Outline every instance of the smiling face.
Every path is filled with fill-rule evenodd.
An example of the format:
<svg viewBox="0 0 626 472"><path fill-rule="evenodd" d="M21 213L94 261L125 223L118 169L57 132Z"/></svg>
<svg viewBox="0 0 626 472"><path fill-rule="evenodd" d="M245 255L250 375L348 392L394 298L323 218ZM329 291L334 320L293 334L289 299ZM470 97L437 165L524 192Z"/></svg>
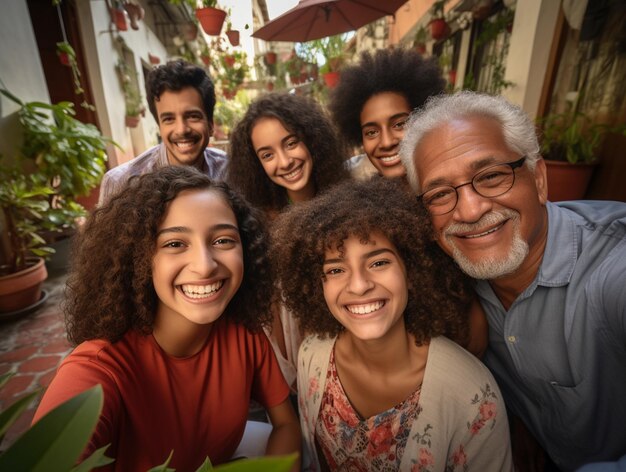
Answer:
<svg viewBox="0 0 626 472"><path fill-rule="evenodd" d="M160 133L167 150L167 156L170 165L191 165L201 169L204 164L203 154L213 132L213 126L205 114L201 94L194 87L186 87L179 91L164 91L155 103L159 124Z"/></svg>
<svg viewBox="0 0 626 472"><path fill-rule="evenodd" d="M362 108L360 118L363 148L369 159L380 174L387 178L401 177L405 175L406 171L398 155L400 142L404 135L405 124L411 111L408 101L403 95L393 92L384 92L375 95L368 99Z"/></svg>
<svg viewBox="0 0 626 472"><path fill-rule="evenodd" d="M507 192L495 198L482 197L469 185L458 188L458 200L456 208L449 213L431 217L442 248L456 260L464 271L474 278L495 279L522 271L536 272L541 259L547 233L545 164L540 158L533 173L526 164L515 170L514 186ZM456 186L471 181L475 174L492 165L516 160L521 157L507 147L499 123L492 119L481 117L467 117L449 122L426 134L415 150L414 159L422 193L442 185Z"/></svg>
<svg viewBox="0 0 626 472"><path fill-rule="evenodd" d="M235 215L219 192L211 190L182 191L170 204L158 229L155 254L152 263L153 284L158 298L157 321L158 326L177 326L190 324L205 325L212 323L220 317L239 288L243 278L243 252Z"/></svg>
<svg viewBox="0 0 626 472"><path fill-rule="evenodd" d="M323 288L325 300L331 313L355 338L366 341L382 339L399 328L404 328L404 320L403 316L408 300L406 269L393 244L383 234L376 233L369 235L369 242L363 244L358 237L352 236L345 240L340 252L336 248L326 251L323 267Z"/></svg>
<svg viewBox="0 0 626 472"><path fill-rule="evenodd" d="M312 198L315 194L314 184L312 180L313 161L305 144L293 133L287 130L277 118L263 117L256 122L251 133L251 140L256 154L265 172L272 182L286 189L289 198L293 201L304 201Z"/></svg>

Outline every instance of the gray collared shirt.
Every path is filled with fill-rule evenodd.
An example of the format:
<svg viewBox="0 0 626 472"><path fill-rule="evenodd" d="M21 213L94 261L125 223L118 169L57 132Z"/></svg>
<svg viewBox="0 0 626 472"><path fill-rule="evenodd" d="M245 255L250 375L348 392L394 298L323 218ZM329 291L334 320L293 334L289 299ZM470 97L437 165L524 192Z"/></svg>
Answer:
<svg viewBox="0 0 626 472"><path fill-rule="evenodd" d="M147 150L135 158L108 171L104 176L101 183L98 207L106 202L114 195L119 192L130 177L143 174L148 173L169 165L166 146L162 143ZM220 180L223 178L227 160L226 154L219 149L207 147L204 152L205 167L206 173L211 179Z"/></svg>
<svg viewBox="0 0 626 472"><path fill-rule="evenodd" d="M476 287L489 322L489 347L484 360L497 380L509 409L524 421L558 466L564 470L573 470L589 462L617 459L626 453L626 204L614 202L586 202L547 203L549 229L545 253L538 273L534 280L506 312L487 281L478 281Z"/></svg>

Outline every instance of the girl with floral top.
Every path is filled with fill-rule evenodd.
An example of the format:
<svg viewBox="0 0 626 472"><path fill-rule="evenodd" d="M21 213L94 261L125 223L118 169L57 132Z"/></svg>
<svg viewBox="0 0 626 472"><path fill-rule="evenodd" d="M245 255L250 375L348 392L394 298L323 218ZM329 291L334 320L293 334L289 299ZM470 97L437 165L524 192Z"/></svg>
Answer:
<svg viewBox="0 0 626 472"><path fill-rule="evenodd" d="M468 299L467 285L453 262L433 242L428 216L415 199L409 198L394 180L375 178L368 182L344 182L312 201L294 207L279 217L273 227L272 253L285 303L310 335L301 345L298 360L298 389L301 423L305 445L303 464L305 470L450 471L512 471L507 415L500 392L490 372L476 358L441 334L467 331L467 317L459 315Z"/></svg>

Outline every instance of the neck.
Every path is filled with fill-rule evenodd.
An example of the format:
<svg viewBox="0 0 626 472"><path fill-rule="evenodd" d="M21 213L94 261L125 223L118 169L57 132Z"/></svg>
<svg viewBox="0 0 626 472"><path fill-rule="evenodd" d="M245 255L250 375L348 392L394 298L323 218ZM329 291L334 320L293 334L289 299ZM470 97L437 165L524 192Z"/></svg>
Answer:
<svg viewBox="0 0 626 472"><path fill-rule="evenodd" d="M536 276L541 265L547 242L548 225L546 212L544 216L545 221L538 232L529 239L530 250L528 255L520 267L513 273L497 279L490 280L489 283L506 310L508 310L520 294L532 283Z"/></svg>
<svg viewBox="0 0 626 472"><path fill-rule="evenodd" d="M425 362L428 350L428 345L416 346L414 336L406 331L404 322L395 324L397 328L393 329L382 338L373 340L362 340L355 337L348 331L342 333L337 345L341 345L341 351L348 360L361 364L369 373L386 375L409 368L414 364L415 359Z"/></svg>
<svg viewBox="0 0 626 472"><path fill-rule="evenodd" d="M296 203L310 200L314 198L316 193L315 188L313 182L309 181L309 183L305 187L300 190L296 191L287 190L287 195L291 202Z"/></svg>
<svg viewBox="0 0 626 472"><path fill-rule="evenodd" d="M176 357L189 357L199 352L204 345L211 331L212 324L200 325L184 320L175 320L167 319L157 314L152 334L155 340L164 351L171 356Z"/></svg>

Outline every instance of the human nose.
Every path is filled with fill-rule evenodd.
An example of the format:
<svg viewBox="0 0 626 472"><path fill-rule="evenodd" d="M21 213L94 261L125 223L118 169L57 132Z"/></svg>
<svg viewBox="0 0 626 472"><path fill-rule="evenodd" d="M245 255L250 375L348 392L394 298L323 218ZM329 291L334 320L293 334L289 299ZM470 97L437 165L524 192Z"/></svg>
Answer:
<svg viewBox="0 0 626 472"><path fill-rule="evenodd" d="M347 288L349 292L357 295L361 295L365 293L372 288L373 285L370 279L368 278L367 273L359 269L351 272L349 276Z"/></svg>
<svg viewBox="0 0 626 472"><path fill-rule="evenodd" d="M474 189L472 184L469 181L468 183L456 188L457 203L454 212L454 219L461 222L471 223L477 221L493 207L492 199L481 195Z"/></svg>
<svg viewBox="0 0 626 472"><path fill-rule="evenodd" d="M391 148L395 146L399 143L399 139L393 131L386 127L381 128L381 137L380 146L383 148Z"/></svg>
<svg viewBox="0 0 626 472"><path fill-rule="evenodd" d="M293 159L287 152L283 150L279 150L277 153L278 163L279 167L283 169L286 169L291 167L293 163Z"/></svg>
<svg viewBox="0 0 626 472"><path fill-rule="evenodd" d="M189 127L186 121L187 120L180 118L182 119L176 119L175 126L175 132L178 134L184 134L188 131Z"/></svg>
<svg viewBox="0 0 626 472"><path fill-rule="evenodd" d="M192 251L191 256L190 269L201 277L206 277L212 274L213 271L217 268L218 264L210 247L200 246L194 251Z"/></svg>

